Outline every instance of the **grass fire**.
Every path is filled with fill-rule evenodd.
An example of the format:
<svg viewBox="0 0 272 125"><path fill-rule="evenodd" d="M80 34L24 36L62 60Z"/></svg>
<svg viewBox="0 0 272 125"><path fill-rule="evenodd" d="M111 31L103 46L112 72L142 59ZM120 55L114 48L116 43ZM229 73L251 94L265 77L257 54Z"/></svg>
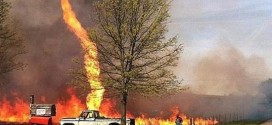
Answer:
<svg viewBox="0 0 272 125"><path fill-rule="evenodd" d="M187 0L101 0L52 0L48 1L38 0L0 0L0 119L0 125L23 125L27 124L52 125L80 125L84 124L97 125L227 125L238 124L262 125L271 124L272 114L271 105L272 71L270 54L271 40L269 27L272 26L269 22L272 4L264 0L251 2L245 1L227 1L223 3L217 1L203 2Z"/></svg>

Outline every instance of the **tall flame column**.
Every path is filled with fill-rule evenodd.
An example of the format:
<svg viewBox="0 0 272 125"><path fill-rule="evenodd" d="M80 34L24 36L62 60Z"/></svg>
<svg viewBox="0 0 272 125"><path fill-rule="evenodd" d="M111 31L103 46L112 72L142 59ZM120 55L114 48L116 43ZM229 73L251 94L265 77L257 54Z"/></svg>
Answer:
<svg viewBox="0 0 272 125"><path fill-rule="evenodd" d="M82 47L85 52L84 59L85 68L87 73L88 81L89 82L92 89L92 92L88 94L87 98L87 102L86 102L88 109L97 110L99 110L100 105L102 100L103 100L104 89L99 80L99 76L100 72L98 59L97 54L97 49L95 43L91 41L88 37L86 30L82 27L80 23L77 19L75 13L74 13L68 0L61 0L61 4L63 12L63 18L69 29L71 31L80 39L80 43Z"/></svg>

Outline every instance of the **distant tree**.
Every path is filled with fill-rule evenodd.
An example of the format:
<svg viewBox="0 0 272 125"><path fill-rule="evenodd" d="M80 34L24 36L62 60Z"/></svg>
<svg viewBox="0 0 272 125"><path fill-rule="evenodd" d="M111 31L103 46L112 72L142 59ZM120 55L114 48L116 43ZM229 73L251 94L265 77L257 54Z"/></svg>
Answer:
<svg viewBox="0 0 272 125"><path fill-rule="evenodd" d="M271 92L272 88L272 79L268 79L268 80L262 82L260 88L261 92L265 95L266 99L265 105L266 104L270 107L272 108L272 90Z"/></svg>
<svg viewBox="0 0 272 125"><path fill-rule="evenodd" d="M23 63L16 60L17 56L18 56L25 53L24 48L23 41L19 34L16 32L18 32L12 23L12 22L9 17L9 11L11 7L9 3L4 1L5 0L0 0L0 61L0 85L3 84L4 84L3 79L7 74L8 73L14 70L22 69L24 65Z"/></svg>
<svg viewBox="0 0 272 125"><path fill-rule="evenodd" d="M121 124L125 125L126 121L126 111L127 99L130 93L138 93L144 96L167 94L173 93L185 89L176 78L176 77L171 70L172 66L176 66L178 59L183 47L182 44L178 44L175 37L168 39L165 36L169 15L170 0L100 0L95 4L96 8L97 20L98 27L95 29L90 31L90 39L96 43L98 50L102 84L110 95L118 95L121 99L121 116L122 114ZM87 83L85 72L84 70L78 70L73 73L78 74L76 78L83 83ZM85 86L80 83L75 86Z"/></svg>

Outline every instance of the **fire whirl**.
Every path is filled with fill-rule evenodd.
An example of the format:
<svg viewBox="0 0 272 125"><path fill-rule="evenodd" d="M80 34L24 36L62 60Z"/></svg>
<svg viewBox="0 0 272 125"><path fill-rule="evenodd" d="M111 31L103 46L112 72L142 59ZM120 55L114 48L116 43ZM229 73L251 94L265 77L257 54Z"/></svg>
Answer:
<svg viewBox="0 0 272 125"><path fill-rule="evenodd" d="M100 72L98 59L97 54L97 49L95 43L91 41L88 37L86 30L82 27L80 23L77 19L75 13L74 13L68 0L61 0L61 4L63 12L63 18L69 29L80 39L80 43L84 51L86 51L84 58L85 69L87 73L88 81L89 82L92 89L92 91L87 97L87 105L88 109L97 110L99 110L100 105L102 101L104 92L105 91L99 80L99 76Z"/></svg>

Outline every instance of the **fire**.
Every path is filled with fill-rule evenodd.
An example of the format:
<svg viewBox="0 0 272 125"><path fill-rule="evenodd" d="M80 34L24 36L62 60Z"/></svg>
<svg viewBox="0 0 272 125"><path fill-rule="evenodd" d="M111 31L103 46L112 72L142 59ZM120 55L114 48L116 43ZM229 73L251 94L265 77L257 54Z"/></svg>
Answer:
<svg viewBox="0 0 272 125"><path fill-rule="evenodd" d="M99 76L100 72L98 59L97 54L97 49L95 43L91 41L88 37L86 30L82 27L80 23L77 19L75 13L74 13L68 0L61 0L61 4L63 12L63 18L69 29L71 31L80 39L80 43L83 49L83 50L87 50L84 56L84 61L85 67L87 74L88 80L92 89L92 91L87 97L87 105L88 109L98 110L102 101L104 92L104 89L99 80Z"/></svg>
<svg viewBox="0 0 272 125"><path fill-rule="evenodd" d="M112 99L104 99L100 108L99 111L101 115L109 118L120 118L121 116L121 114L116 110L115 110L117 106L116 102L111 100ZM134 118L134 116L129 112L127 112L127 117L130 118Z"/></svg>
<svg viewBox="0 0 272 125"><path fill-rule="evenodd" d="M29 102L24 101L16 97L13 105L10 101L9 102L5 96L0 102L0 123L1 121L8 122L16 122L25 123L29 121L30 115L30 106ZM85 104L82 103L80 99L77 98L74 92L71 88L68 88L66 92L67 92L70 97L68 100L60 99L57 101L56 106L57 113L55 117L53 117L53 121L54 123L58 123L61 118L66 117L75 117L79 116L79 115L83 109L87 109L86 108ZM42 103L46 98L43 95L41 98Z"/></svg>
<svg viewBox="0 0 272 125"><path fill-rule="evenodd" d="M180 109L177 107L173 107L171 110L172 114L171 115L168 119L164 119L160 117L151 118L146 116L147 115L142 114L138 117L133 116L132 114L128 112L127 117L128 118L135 118L136 123L134 124L139 125L173 125L175 122L176 116L178 113L183 120L183 124L181 125L192 125L190 124L193 120L194 125L214 125L218 123L219 122L215 119L209 118L210 119L196 118L191 118L180 112ZM117 108L116 107L116 105L113 100L112 102L110 99L104 99L102 103L102 105L99 110L103 117L104 116L112 118L120 118L121 116L119 112L113 109ZM163 112L160 113L163 114Z"/></svg>
<svg viewBox="0 0 272 125"><path fill-rule="evenodd" d="M58 123L59 122L61 118L66 117L78 117L83 109L86 109L86 106L82 103L80 99L77 98L74 92L70 87L69 89L68 87L67 92L70 96L70 99L68 101L60 100L57 102L56 107L57 107L56 109L56 113L57 113L55 117L53 117L53 121L54 123Z"/></svg>
<svg viewBox="0 0 272 125"><path fill-rule="evenodd" d="M219 122L215 119L209 118L210 119L196 118L191 118L180 112L180 109L177 107L173 107L171 110L172 114L171 115L168 119L164 119L160 117L157 117L151 118L143 114L137 117L134 116L130 113L127 114L127 117L130 118L135 118L136 123L134 124L139 125L173 125L175 122L176 116L178 113L183 120L183 124L181 125L192 125L191 122L193 122L193 125L214 125L218 123ZM110 100L106 99L106 102L104 99L102 105L100 108L100 111L104 117L105 116L112 118L120 118L121 116L118 112L114 110L115 108L115 103L113 103Z"/></svg>
<svg viewBox="0 0 272 125"><path fill-rule="evenodd" d="M116 103L115 103L109 99L104 99L102 103L102 105L99 110L102 116L104 116L114 118L119 118L121 116L119 112L115 110L111 110L114 109L115 109L116 105Z"/></svg>
<svg viewBox="0 0 272 125"><path fill-rule="evenodd" d="M218 121L214 119L211 118L209 119L198 118L192 119L183 114L180 114L180 110L179 109L178 107L173 107L171 111L172 111L172 114L169 119L163 119L158 117L156 118L148 118L144 115L140 115L142 116L136 118L136 125L173 125L175 123L176 115L179 113L183 120L183 124L181 125L191 125L191 120L194 124L195 125L214 125L218 123Z"/></svg>
<svg viewBox="0 0 272 125"><path fill-rule="evenodd" d="M1 102L0 105L0 121L13 122L25 122L29 120L29 104L24 102L24 101L18 98L14 99L16 100L16 103L14 104L10 104L12 103L5 98L7 97L4 97Z"/></svg>

